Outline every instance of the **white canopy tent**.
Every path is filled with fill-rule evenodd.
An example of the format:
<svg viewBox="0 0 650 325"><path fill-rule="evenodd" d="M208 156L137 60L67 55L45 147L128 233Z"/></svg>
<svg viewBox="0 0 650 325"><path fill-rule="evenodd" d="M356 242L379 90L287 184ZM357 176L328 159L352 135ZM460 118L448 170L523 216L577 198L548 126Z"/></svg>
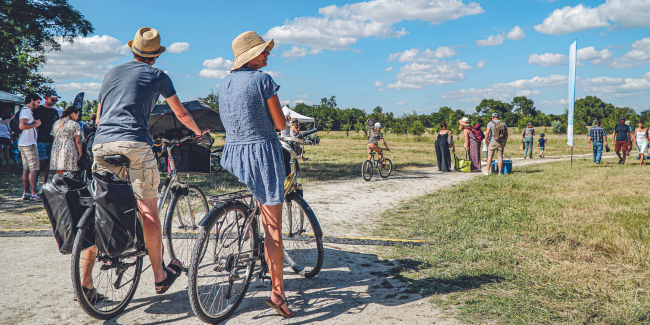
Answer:
<svg viewBox="0 0 650 325"><path fill-rule="evenodd" d="M305 116L298 113L292 110L289 107L285 106L282 108L284 116L285 115L289 114L291 119L295 118L299 120L298 121L303 123L308 122L314 123L315 119L314 118Z"/></svg>

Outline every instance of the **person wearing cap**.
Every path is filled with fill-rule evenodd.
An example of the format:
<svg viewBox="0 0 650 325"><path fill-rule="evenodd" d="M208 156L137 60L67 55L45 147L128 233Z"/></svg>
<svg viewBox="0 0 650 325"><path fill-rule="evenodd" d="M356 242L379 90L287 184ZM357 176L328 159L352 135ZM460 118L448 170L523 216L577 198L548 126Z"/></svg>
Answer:
<svg viewBox="0 0 650 325"><path fill-rule="evenodd" d="M476 131L472 130L468 117L464 117L459 121L460 129L463 133L465 141L464 143L464 147L469 156L470 162L471 160L470 169L472 171L476 171L481 169L481 141L477 135Z"/></svg>
<svg viewBox="0 0 650 325"><path fill-rule="evenodd" d="M159 294L165 293L181 273L182 267L180 261L174 259L167 267L163 267L162 246L162 235L157 206L157 191L160 181L156 159L152 150L153 142L148 123L150 115L159 97L163 96L180 122L198 136L209 132L208 128L199 128L193 118L180 102L170 77L163 71L153 66L159 56L165 51L165 47L160 45L161 40L158 30L144 26L136 32L134 40L127 42L135 60L111 68L105 75L98 96L97 127L92 148L94 160L92 168L94 172L110 171L125 179L125 169L111 165L103 160L103 156L120 154L125 156L130 160L129 177L141 215L145 242L154 275L155 291ZM82 278L82 284L86 290L100 295L92 285L92 278Z"/></svg>
<svg viewBox="0 0 650 325"><path fill-rule="evenodd" d="M280 87L269 74L259 70L267 65L268 57L274 46L274 40L264 41L256 32L248 31L237 36L231 43L235 59L230 72L222 81L219 88L220 116L226 132L226 140L221 161L221 165L245 184L259 204L265 233L265 256L272 283L272 290L270 298L264 301L283 317L292 317L296 314L289 309L283 283L283 268L284 258L282 236L282 208L284 200L284 189L285 171L281 146L276 131L286 128L286 122L277 93Z"/></svg>
<svg viewBox="0 0 650 325"><path fill-rule="evenodd" d="M371 134L368 139L367 150L368 148L368 156L367 160L372 160L371 152L374 151L379 154L379 163L381 167L383 160L383 153L379 146L379 140L381 140L386 149L389 150L384 138L383 134L381 131L383 126L378 122L374 124Z"/></svg>
<svg viewBox="0 0 650 325"><path fill-rule="evenodd" d="M541 158L545 158L544 153L545 149L545 145L547 141L545 138L545 134L543 132L541 135L540 133L540 137L538 140L538 145L540 150L540 154L539 157Z"/></svg>
<svg viewBox="0 0 650 325"><path fill-rule="evenodd" d="M502 176L503 164L503 155L508 137L508 129L506 123L499 120L499 114L495 112L491 117L492 120L488 123L485 135L485 138L488 139L488 159L487 164L488 172L484 173L484 175L489 175L494 154L496 151L498 158L498 174ZM500 134L500 130L503 130L503 134Z"/></svg>
<svg viewBox="0 0 650 325"><path fill-rule="evenodd" d="M33 111L34 119L37 119L41 121L41 126L38 127L37 132L37 147L39 158L39 174L41 174L42 184L47 183L50 170L50 160L52 153L52 147L54 140L54 138L51 133L54 123L59 119L59 112L53 108L59 98L56 91L51 91L46 94L43 104L41 105Z"/></svg>
<svg viewBox="0 0 650 325"><path fill-rule="evenodd" d="M608 146L607 141L607 134L605 130L600 126L600 120L594 120L594 126L590 128L588 134L588 138L589 146L593 148L593 162L600 165L603 148L603 143L606 147Z"/></svg>
<svg viewBox="0 0 650 325"><path fill-rule="evenodd" d="M291 121L290 136L292 137L296 137L298 136L300 132L299 131L301 127L300 123L297 118L293 118ZM301 158L304 162L310 158L304 157L304 153L299 143L295 142L291 145L294 150Z"/></svg>
<svg viewBox="0 0 650 325"><path fill-rule="evenodd" d="M628 136L628 145L627 156L630 156L631 151L633 147L633 133L634 131L631 125L631 121L630 120L626 120L624 124L628 126L630 132Z"/></svg>
<svg viewBox="0 0 650 325"><path fill-rule="evenodd" d="M618 164L625 164L628 148L628 139L630 136L630 130L629 126L625 125L626 118L622 115L619 120L621 122L615 126L612 136L612 144L614 145L616 154L619 158ZM621 156L621 150L623 153Z"/></svg>
<svg viewBox="0 0 650 325"><path fill-rule="evenodd" d="M525 147L525 150L524 159L528 158L526 157L532 158L534 137L535 133L532 122L528 122L526 127L522 133L522 136Z"/></svg>

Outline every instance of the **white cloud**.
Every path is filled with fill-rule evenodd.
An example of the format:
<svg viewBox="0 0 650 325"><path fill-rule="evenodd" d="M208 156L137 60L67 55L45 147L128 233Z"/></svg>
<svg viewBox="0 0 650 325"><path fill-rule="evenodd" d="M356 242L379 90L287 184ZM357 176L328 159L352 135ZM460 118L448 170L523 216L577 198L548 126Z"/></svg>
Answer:
<svg viewBox="0 0 650 325"><path fill-rule="evenodd" d="M284 105L289 105L291 101L292 100L280 100L281 105L286 106Z"/></svg>
<svg viewBox="0 0 650 325"><path fill-rule="evenodd" d="M485 60L480 60L477 65L477 68L482 68L486 65L487 61Z"/></svg>
<svg viewBox="0 0 650 325"><path fill-rule="evenodd" d="M650 80L648 80L648 73L638 78L621 78L599 77L586 79L578 84L585 92L602 95L603 94L619 95L619 97L626 97L622 94L629 93L642 92L650 90Z"/></svg>
<svg viewBox="0 0 650 325"><path fill-rule="evenodd" d="M268 30L264 37L274 39L277 44L291 44L312 49L307 54L316 54L324 50L345 50L362 38L374 37L379 38L400 38L408 33L405 29L395 30L393 25L405 20L419 20L439 24L445 21L483 13L484 11L478 3L473 2L467 5L460 0L374 0L370 1L347 4L340 6L332 5L318 9L321 17L299 17L286 21L284 25L274 27Z"/></svg>
<svg viewBox="0 0 650 325"><path fill-rule="evenodd" d="M308 51L308 49L303 47L300 48L295 46L288 50L283 52L281 56L284 58L288 58L303 57L307 55Z"/></svg>
<svg viewBox="0 0 650 325"><path fill-rule="evenodd" d="M484 40L476 40L476 45L479 46L494 46L501 45L505 39L506 34L504 33L500 33L502 34L493 35Z"/></svg>
<svg viewBox="0 0 650 325"><path fill-rule="evenodd" d="M388 61L392 61L396 59L399 62L428 62L432 58L446 58L454 56L459 53L454 49L446 46L442 46L435 50L426 49L424 52L420 52L419 48L415 48L401 52L394 53L389 55Z"/></svg>
<svg viewBox="0 0 650 325"><path fill-rule="evenodd" d="M306 105L313 105L313 101L303 100L297 100L293 102L294 106L296 104L302 103Z"/></svg>
<svg viewBox="0 0 650 325"><path fill-rule="evenodd" d="M595 8L585 7L582 3L574 7L567 6L563 8L554 10L541 24L534 26L535 30L541 33L555 35L560 35L568 33L584 31L589 29L612 26L614 28L645 28L650 27L650 5L647 0L609 0Z"/></svg>
<svg viewBox="0 0 650 325"><path fill-rule="evenodd" d="M452 61L433 59L424 61L413 59L420 62L412 62L401 67L399 72L395 78L399 81L387 85L388 88L399 89L422 89L424 85L440 85L449 84L465 80L464 72L473 68L459 59Z"/></svg>
<svg viewBox="0 0 650 325"><path fill-rule="evenodd" d="M304 92L304 90L302 89L298 90L301 92Z"/></svg>
<svg viewBox="0 0 650 325"><path fill-rule="evenodd" d="M510 101L515 96L538 96L542 93L536 88L551 87L556 87L561 86L567 83L567 75L551 75L547 77L541 77L537 76L531 79L522 79L507 83L503 83L495 84L489 87L483 88L475 88L455 90L442 94L441 98L451 98L458 101L473 102L478 102L485 98L490 98L505 101Z"/></svg>
<svg viewBox="0 0 650 325"><path fill-rule="evenodd" d="M281 78L283 76L281 71L274 71L270 70L268 71L263 71L265 72L271 76L271 77L275 79L277 78Z"/></svg>
<svg viewBox="0 0 650 325"><path fill-rule="evenodd" d="M174 42L176 43L172 43L167 49L169 52L174 53L179 53L190 50L189 49L189 43L185 42Z"/></svg>
<svg viewBox="0 0 650 325"><path fill-rule="evenodd" d="M612 63L610 67L615 68L626 68L643 65L650 63L650 37L635 41L631 46L632 50L629 51L622 56L615 59Z"/></svg>
<svg viewBox="0 0 650 325"><path fill-rule="evenodd" d="M86 92L93 91L99 91L101 88L101 83L97 82L88 82L82 83L72 82L67 84L58 84L53 87L57 90L61 92L74 91L82 91Z"/></svg>
<svg viewBox="0 0 650 325"><path fill-rule="evenodd" d="M395 82L397 83L389 83L387 86L387 88L398 89L396 90L413 89L423 89L423 86L419 85L418 85L403 83L400 81ZM382 91L382 89L379 89L379 91Z"/></svg>
<svg viewBox="0 0 650 325"><path fill-rule="evenodd" d="M393 103L393 105L401 106L406 105L409 103L405 101L399 101L401 102Z"/></svg>
<svg viewBox="0 0 650 325"><path fill-rule="evenodd" d="M64 41L61 45L61 51L55 51L46 53L47 61L40 74L51 77L55 82L60 82L70 80L77 80L86 78L101 79L108 70L113 67L110 62L127 58L131 52L125 44L123 44L117 39L107 35L100 36L96 35L91 37L75 37L73 45Z"/></svg>
<svg viewBox="0 0 650 325"><path fill-rule="evenodd" d="M594 64L606 64L612 60L612 53L609 49L605 49L598 51L592 46L579 49L577 51L578 66L583 64L579 61L588 61ZM568 65L568 56L566 55L551 53L546 53L541 55L537 54L530 54L528 62L530 64L536 64L541 66Z"/></svg>
<svg viewBox="0 0 650 325"><path fill-rule="evenodd" d="M390 71L393 71L393 67L389 67L384 70L388 72Z"/></svg>
<svg viewBox="0 0 650 325"><path fill-rule="evenodd" d="M306 99L308 98L308 94L304 94L302 95L298 95L297 98L301 98Z"/></svg>
<svg viewBox="0 0 650 325"><path fill-rule="evenodd" d="M207 78L216 79L222 79L230 73L230 70L234 64L233 61L223 59L222 57L217 57L219 58L205 60L203 63L204 68L199 72L199 76Z"/></svg>
<svg viewBox="0 0 650 325"><path fill-rule="evenodd" d="M383 82L382 82L378 80L378 82L377 80L374 84L374 86L378 87L381 87L383 84Z"/></svg>
<svg viewBox="0 0 650 325"><path fill-rule="evenodd" d="M508 32L506 37L511 40L516 41L525 38L526 35L522 28L518 27L520 26L515 26L513 29Z"/></svg>
<svg viewBox="0 0 650 325"><path fill-rule="evenodd" d="M186 75L185 77L186 79L189 78L189 75Z"/></svg>

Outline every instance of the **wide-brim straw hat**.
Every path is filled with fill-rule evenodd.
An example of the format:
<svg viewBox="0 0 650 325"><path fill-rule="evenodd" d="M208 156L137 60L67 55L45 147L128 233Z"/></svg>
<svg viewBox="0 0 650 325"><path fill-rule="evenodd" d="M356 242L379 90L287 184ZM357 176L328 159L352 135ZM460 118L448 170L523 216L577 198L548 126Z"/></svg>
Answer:
<svg viewBox="0 0 650 325"><path fill-rule="evenodd" d="M459 119L459 124L463 126L470 126L469 119L466 117L465 117L460 120Z"/></svg>
<svg viewBox="0 0 650 325"><path fill-rule="evenodd" d="M148 27L143 27L139 29L135 35L134 40L130 40L127 45L131 51L139 56L144 57L156 57L165 52L166 48L160 45L160 41L161 41L159 33L156 29Z"/></svg>
<svg viewBox="0 0 650 325"><path fill-rule="evenodd" d="M272 50L274 46L274 42L273 39L267 42L262 39L256 32L248 31L241 34L234 39L232 43L232 47L235 58L234 64L231 70L234 70L240 68L254 58L261 54L265 49Z"/></svg>

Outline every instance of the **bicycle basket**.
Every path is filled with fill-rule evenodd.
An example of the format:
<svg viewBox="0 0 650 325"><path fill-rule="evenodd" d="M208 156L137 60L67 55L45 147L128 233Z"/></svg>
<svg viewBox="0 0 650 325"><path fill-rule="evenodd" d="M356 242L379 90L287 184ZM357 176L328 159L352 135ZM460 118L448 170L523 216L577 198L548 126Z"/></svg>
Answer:
<svg viewBox="0 0 650 325"><path fill-rule="evenodd" d="M181 143L172 147L172 154L177 172L193 174L209 174L211 171L211 165L210 161L211 157L211 150L210 152L211 143L207 146L209 140L204 139L200 143L196 141L189 141Z"/></svg>
<svg viewBox="0 0 650 325"><path fill-rule="evenodd" d="M53 182L44 184L40 193L44 207L50 221L55 239L59 248L59 252L65 255L71 254L76 234L78 229L77 225L81 217L88 207L81 204L80 200L90 198L90 193L85 182L62 175L56 174L53 178ZM88 232L84 241L84 248L94 245L94 232Z"/></svg>
<svg viewBox="0 0 650 325"><path fill-rule="evenodd" d="M130 249L135 247L137 239L136 232L137 214L136 216L137 207L134 194L130 185L127 181L120 179L115 173L104 172L104 174L93 173L93 180L90 186L90 191L96 203L95 220L95 242L98 249L102 252L110 257L115 257Z"/></svg>

